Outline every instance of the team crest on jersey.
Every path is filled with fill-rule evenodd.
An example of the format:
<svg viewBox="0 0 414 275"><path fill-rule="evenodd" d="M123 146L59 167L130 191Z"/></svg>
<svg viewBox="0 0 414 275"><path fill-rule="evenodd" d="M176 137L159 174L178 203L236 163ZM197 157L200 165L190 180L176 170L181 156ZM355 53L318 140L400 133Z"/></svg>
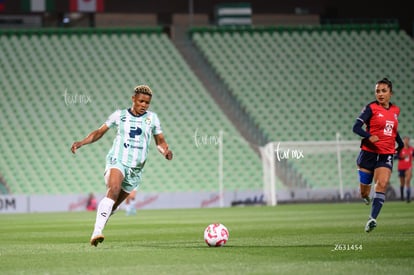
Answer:
<svg viewBox="0 0 414 275"><path fill-rule="evenodd" d="M394 125L394 121L392 121L386 120L386 124L384 128L384 135L391 136L392 136L393 129Z"/></svg>
<svg viewBox="0 0 414 275"><path fill-rule="evenodd" d="M145 123L148 125L152 124L151 123L151 119L152 118L148 117L145 119Z"/></svg>

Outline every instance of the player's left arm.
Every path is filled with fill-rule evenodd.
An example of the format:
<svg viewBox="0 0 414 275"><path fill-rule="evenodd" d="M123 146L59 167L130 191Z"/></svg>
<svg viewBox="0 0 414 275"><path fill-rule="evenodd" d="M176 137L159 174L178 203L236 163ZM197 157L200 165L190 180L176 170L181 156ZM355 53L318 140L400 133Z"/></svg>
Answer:
<svg viewBox="0 0 414 275"><path fill-rule="evenodd" d="M159 134L155 135L154 136L155 142L157 146L158 151L168 160L171 160L173 157L173 153L170 149L169 151L168 145L162 133Z"/></svg>
<svg viewBox="0 0 414 275"><path fill-rule="evenodd" d="M396 139L397 145L398 145L396 149L397 153L398 154L404 146L404 143L401 137L397 131Z"/></svg>

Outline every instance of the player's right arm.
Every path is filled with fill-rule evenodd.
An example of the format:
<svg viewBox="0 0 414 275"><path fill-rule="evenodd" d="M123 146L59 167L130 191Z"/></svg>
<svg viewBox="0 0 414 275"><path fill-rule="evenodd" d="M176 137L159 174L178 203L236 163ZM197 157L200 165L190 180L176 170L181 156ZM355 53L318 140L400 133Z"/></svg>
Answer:
<svg viewBox="0 0 414 275"><path fill-rule="evenodd" d="M81 141L77 141L72 144L71 150L75 155L76 150L84 145L86 145L94 142L98 140L108 131L109 127L105 124L104 123L101 127L96 130L93 131Z"/></svg>
<svg viewBox="0 0 414 275"><path fill-rule="evenodd" d="M356 120L353 126L353 132L363 138L368 140L372 143L379 141L379 139L377 135L372 135L368 132L363 129L363 125L368 121L369 121L372 116L372 109L370 108L370 104L367 104L362 110L359 116Z"/></svg>

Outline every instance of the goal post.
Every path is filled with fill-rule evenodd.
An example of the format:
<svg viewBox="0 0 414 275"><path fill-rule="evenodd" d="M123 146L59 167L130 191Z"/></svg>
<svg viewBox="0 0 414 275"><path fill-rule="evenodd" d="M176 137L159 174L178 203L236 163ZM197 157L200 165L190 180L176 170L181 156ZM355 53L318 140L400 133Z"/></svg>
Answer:
<svg viewBox="0 0 414 275"><path fill-rule="evenodd" d="M337 132L335 140L327 141L301 141L270 142L260 148L263 170L263 192L267 205L276 206L278 201L278 197L277 182L287 188L305 189L309 187L311 181L306 174L306 169L311 170L313 176L318 177L317 173L325 173L329 172L331 176L332 188L338 191L340 199L344 199L343 175L344 171L342 161L344 152L352 152L353 157L360 149L360 140L345 141L341 139L340 134ZM352 163L346 162L347 169L345 169L346 175L349 176L348 169L356 169L356 164ZM314 159L321 156L325 162L321 163Z"/></svg>
<svg viewBox="0 0 414 275"><path fill-rule="evenodd" d="M265 200L267 205L275 206L277 204L276 189L276 175L275 146L275 142L271 142L260 148L260 152L262 161L263 171L263 192Z"/></svg>

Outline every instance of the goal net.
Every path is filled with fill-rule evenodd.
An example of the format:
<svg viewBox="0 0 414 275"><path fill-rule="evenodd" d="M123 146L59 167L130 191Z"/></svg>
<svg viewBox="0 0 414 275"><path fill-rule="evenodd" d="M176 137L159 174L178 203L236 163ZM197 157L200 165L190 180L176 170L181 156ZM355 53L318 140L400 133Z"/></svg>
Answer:
<svg viewBox="0 0 414 275"><path fill-rule="evenodd" d="M339 200L350 199L358 197L358 178L356 162L357 155L360 149L360 140L349 141L341 140L340 134L336 134L336 140L326 141L284 142L271 142L260 148L263 170L263 190L267 205L275 205L280 201L321 200Z"/></svg>

